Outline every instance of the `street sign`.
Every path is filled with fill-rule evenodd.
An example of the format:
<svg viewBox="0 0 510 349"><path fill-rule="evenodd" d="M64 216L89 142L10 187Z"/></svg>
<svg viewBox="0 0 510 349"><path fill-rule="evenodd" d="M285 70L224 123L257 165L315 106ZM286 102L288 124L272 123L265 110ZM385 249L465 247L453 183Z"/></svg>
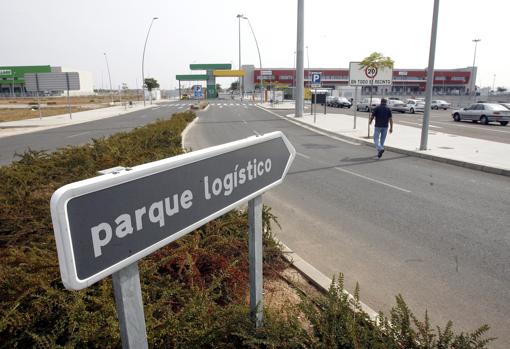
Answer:
<svg viewBox="0 0 510 349"><path fill-rule="evenodd" d="M354 86L391 86L392 82L393 70L389 68L385 68L379 69L376 67L371 66L363 68L359 62L350 62L349 73L349 85Z"/></svg>
<svg viewBox="0 0 510 349"><path fill-rule="evenodd" d="M261 74L259 75L266 76L271 76L272 74L272 70L261 70Z"/></svg>
<svg viewBox="0 0 510 349"><path fill-rule="evenodd" d="M196 98L200 98L203 97L203 90L201 85L195 85L194 88L194 95Z"/></svg>
<svg viewBox="0 0 510 349"><path fill-rule="evenodd" d="M295 156L295 150L282 132L273 132L262 136L256 136L142 165L120 172L115 172L65 185L54 193L51 200L51 211L57 247L61 276L66 288L76 290L82 289L120 270L232 209L258 196L282 182Z"/></svg>
<svg viewBox="0 0 510 349"><path fill-rule="evenodd" d="M314 88L320 88L321 86L321 73L319 72L312 72L311 75L311 87Z"/></svg>
<svg viewBox="0 0 510 349"><path fill-rule="evenodd" d="M25 86L26 90L31 92L50 91L80 90L80 84L79 73L75 72L60 72L58 73L28 73L24 74Z"/></svg>

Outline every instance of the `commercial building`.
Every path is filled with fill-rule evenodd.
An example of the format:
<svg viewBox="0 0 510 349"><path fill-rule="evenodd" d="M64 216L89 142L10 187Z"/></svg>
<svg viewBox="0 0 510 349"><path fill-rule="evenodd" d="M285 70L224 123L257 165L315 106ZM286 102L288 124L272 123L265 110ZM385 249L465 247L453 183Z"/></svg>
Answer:
<svg viewBox="0 0 510 349"><path fill-rule="evenodd" d="M360 90L361 94L369 94L372 88L375 94L410 95L420 95L425 93L427 74L427 69L409 69L395 68L393 71L393 81L392 86L363 86ZM468 94L475 88L476 74L477 70L475 66L466 68L444 69L435 69L433 86L434 94L453 95L463 95ZM296 83L296 73L295 69L289 68L262 68L264 75L261 75L261 69L256 68L252 65L242 65L245 72L244 85L245 92L251 92L259 89L259 85L261 81L261 76L264 78L263 82L265 86L275 86L279 88L288 89L292 90ZM322 85L323 89L338 90L348 87L349 77L349 68L311 68L304 70L305 87L309 86L309 73L314 72L320 72Z"/></svg>
<svg viewBox="0 0 510 349"><path fill-rule="evenodd" d="M94 94L93 87L93 78L91 73L71 68L61 67L52 67L49 65L43 65L39 66L0 66L0 97L20 97L29 96L33 93L27 91L25 87L25 82L24 75L27 73L39 73L62 72L76 72L79 74L80 84L80 90L70 91L70 95L75 96L86 95L90 95ZM45 91L46 94L53 95L60 95L64 93L64 91Z"/></svg>

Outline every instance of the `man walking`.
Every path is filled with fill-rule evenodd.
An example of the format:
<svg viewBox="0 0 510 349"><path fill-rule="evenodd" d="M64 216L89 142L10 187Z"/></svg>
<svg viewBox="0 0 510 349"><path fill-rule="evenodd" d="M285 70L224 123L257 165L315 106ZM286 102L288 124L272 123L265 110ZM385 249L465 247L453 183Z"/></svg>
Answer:
<svg viewBox="0 0 510 349"><path fill-rule="evenodd" d="M389 132L392 133L393 129L393 125L392 114L391 109L387 105L387 100L383 98L380 105L373 109L372 113L369 119L369 126L375 117L374 139L374 143L377 151L377 157L380 158L384 152L384 143L387 135L388 127L388 123L390 126Z"/></svg>

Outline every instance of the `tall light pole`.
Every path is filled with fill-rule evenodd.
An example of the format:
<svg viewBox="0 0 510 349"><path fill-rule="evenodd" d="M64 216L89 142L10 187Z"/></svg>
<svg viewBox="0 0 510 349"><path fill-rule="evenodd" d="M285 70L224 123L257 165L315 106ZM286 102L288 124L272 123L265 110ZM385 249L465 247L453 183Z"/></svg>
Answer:
<svg viewBox="0 0 510 349"><path fill-rule="evenodd" d="M113 106L114 103L113 92L112 85L111 76L110 72L109 67L107 56L107 55L105 52L104 55L106 63L109 80L110 90L111 98L111 102Z"/></svg>
<svg viewBox="0 0 510 349"><path fill-rule="evenodd" d="M476 97L476 79L474 75L475 75L475 63L476 59L477 45L481 40L482 39L474 39L471 41L475 43L474 52L473 62L472 69L472 78L471 76L472 82L471 91L473 95L473 99L477 98Z"/></svg>
<svg viewBox="0 0 510 349"><path fill-rule="evenodd" d="M239 46L239 68L237 69L241 70L241 23L241 19L248 19L241 14L239 14L237 15L238 21L238 26ZM242 77L239 77L239 88L241 100L243 100L243 84Z"/></svg>
<svg viewBox="0 0 510 349"><path fill-rule="evenodd" d="M308 77L308 86L310 86L310 67L309 52L309 48L310 47L306 46L307 61Z"/></svg>
<svg viewBox="0 0 510 349"><path fill-rule="evenodd" d="M261 82L261 103L263 103L264 102L263 97L263 88L262 69L262 65L260 52L258 42L256 38L255 34L250 21L247 17L243 16L242 19L246 19L248 23L253 36L255 41L258 53L259 58L259 62Z"/></svg>
<svg viewBox="0 0 510 349"><path fill-rule="evenodd" d="M144 68L144 64L145 52L148 39L150 31L154 21L158 19L158 17L153 17L153 19L152 19L147 33L146 38L144 45L143 53L142 58L142 90L144 106L146 105L145 90L145 83Z"/></svg>
<svg viewBox="0 0 510 349"><path fill-rule="evenodd" d="M295 115L297 117L303 117L304 87L304 66L303 62L304 34L304 0L298 0L297 19L297 40L296 45L297 59L296 64L297 68L296 71L297 79L296 84L296 88Z"/></svg>
<svg viewBox="0 0 510 349"><path fill-rule="evenodd" d="M427 73L426 94L425 99L425 103L421 136L420 146L420 150L427 150L428 135L429 123L430 118L431 102L433 86L434 76L434 71L435 51L436 47L437 27L438 22L439 0L434 0L433 17L432 21L431 36L429 54L429 59Z"/></svg>

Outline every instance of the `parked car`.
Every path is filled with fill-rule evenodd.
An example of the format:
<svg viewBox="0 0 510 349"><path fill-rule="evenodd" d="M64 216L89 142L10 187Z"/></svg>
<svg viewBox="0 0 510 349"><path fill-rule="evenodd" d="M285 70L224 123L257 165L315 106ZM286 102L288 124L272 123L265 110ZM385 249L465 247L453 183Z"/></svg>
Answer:
<svg viewBox="0 0 510 349"><path fill-rule="evenodd" d="M510 110L510 103L504 102L502 102L498 103L504 106Z"/></svg>
<svg viewBox="0 0 510 349"><path fill-rule="evenodd" d="M372 98L372 102L371 107L370 109L370 97L366 97L368 98L364 98L357 104L356 109L358 111L367 111L367 112L371 111L369 110L374 108L381 103L381 99L379 98Z"/></svg>
<svg viewBox="0 0 510 349"><path fill-rule="evenodd" d="M337 97L336 101L335 102L335 107L344 108L349 108L351 107L351 103L347 98L343 97Z"/></svg>
<svg viewBox="0 0 510 349"><path fill-rule="evenodd" d="M486 125L490 122L499 122L502 126L506 126L510 120L510 110L504 106L500 104L496 103L475 103L468 107L455 110L452 114L452 116L455 121L470 120L475 123L479 121Z"/></svg>
<svg viewBox="0 0 510 349"><path fill-rule="evenodd" d="M400 101L400 98L396 97L388 97L388 100L396 100Z"/></svg>
<svg viewBox="0 0 510 349"><path fill-rule="evenodd" d="M415 99L410 99L406 101L406 104L409 109L409 111L412 115L413 114L416 112L423 112L425 107L425 105L424 101Z"/></svg>
<svg viewBox="0 0 510 349"><path fill-rule="evenodd" d="M387 105L391 110L395 112L399 112L404 113L409 112L409 107L403 101L391 99L389 101L388 99Z"/></svg>
<svg viewBox="0 0 510 349"><path fill-rule="evenodd" d="M447 102L443 100L432 100L431 103L431 109L433 109L437 110L442 109L446 110L451 106L450 103Z"/></svg>

